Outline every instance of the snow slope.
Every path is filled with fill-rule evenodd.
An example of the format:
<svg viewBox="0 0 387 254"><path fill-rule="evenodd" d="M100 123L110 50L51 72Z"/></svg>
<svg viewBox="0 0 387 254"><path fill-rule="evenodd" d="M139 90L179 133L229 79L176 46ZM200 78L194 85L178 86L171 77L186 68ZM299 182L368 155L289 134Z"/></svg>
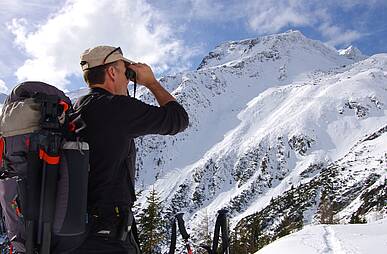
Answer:
<svg viewBox="0 0 387 254"><path fill-rule="evenodd" d="M294 167L281 183L262 198L257 199L251 207L237 218L242 218L264 207L268 201L293 185L297 185L308 180L300 176L310 165L320 163L326 164L337 161L346 156L353 160L353 155L347 155L356 144L362 139L387 125L387 111L384 105L387 101L386 85L387 79L387 54L382 55L376 55L362 62L354 64L349 69L335 75L324 77L320 81L313 84L294 84L284 87L267 90L250 103L250 107L241 115L246 115L247 127L242 128L244 133L253 133L254 137L248 137L255 142L260 136L274 140L278 137L285 136L289 140L294 136L301 136L305 139L310 141L310 145L303 146L295 155ZM372 151L363 155L367 158L373 155L384 160L383 142L378 142L378 151ZM359 171L366 175L370 174L365 166L372 164L361 160L359 151L356 159L360 167ZM261 113L263 107L253 107L254 104L266 105L276 105L276 108L270 110L267 116ZM384 167L387 165L385 161L378 170L378 174L385 176L386 172ZM382 79L373 78L375 72L381 74ZM355 170L355 165L352 161L351 170ZM365 151L362 146L360 151ZM378 102L372 102L373 98ZM383 68L378 71L378 67ZM265 126L268 122L270 126ZM358 179L362 179L360 174Z"/></svg>
<svg viewBox="0 0 387 254"><path fill-rule="evenodd" d="M387 247L387 219L383 219L369 224L332 225L319 225L307 226L300 231L281 238L261 249L255 254L278 254L282 253L293 254L382 254L386 253Z"/></svg>
<svg viewBox="0 0 387 254"><path fill-rule="evenodd" d="M215 150L219 152L228 148L238 148L239 142L230 147L225 136L233 132L243 119L238 116L241 111L245 109L247 104L262 92L273 86L286 85L292 82L313 82L312 76L351 63L348 59L339 55L322 44L308 39L298 32L292 31L284 34L222 44L205 58L198 71L184 73L176 77L163 78L163 84L168 84L180 102L185 105L189 112L191 124L189 129L184 133L174 138L157 137L147 138L138 142L140 146L139 163L140 170L139 179L139 186L144 187L148 186L161 176L165 178L181 179L180 171L188 172L194 162L198 166L205 163L207 157ZM161 191L166 193L165 197L175 190L168 188ZM272 104L267 106L266 114L270 114ZM230 155L236 158L240 152L234 151L238 153ZM249 135L244 135L248 139Z"/></svg>

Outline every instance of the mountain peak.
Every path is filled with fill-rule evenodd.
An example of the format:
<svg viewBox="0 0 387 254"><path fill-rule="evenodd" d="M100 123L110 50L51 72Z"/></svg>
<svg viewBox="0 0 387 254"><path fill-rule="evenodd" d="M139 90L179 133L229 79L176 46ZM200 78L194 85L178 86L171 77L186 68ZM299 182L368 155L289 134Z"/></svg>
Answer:
<svg viewBox="0 0 387 254"><path fill-rule="evenodd" d="M283 33L270 35L237 41L231 41L225 42L219 45L204 58L197 69L207 68L221 65L232 62L240 61L247 58L256 57L262 54L278 55L279 57L287 55L287 56L296 54L302 51L309 52L316 52L316 53L333 59L342 58L341 56L338 56L336 51L329 48L321 42L310 39L306 37L298 30L290 30Z"/></svg>
<svg viewBox="0 0 387 254"><path fill-rule="evenodd" d="M304 34L301 31L297 30L293 30L291 29L281 34L279 34L277 35L290 36L304 38L306 38Z"/></svg>
<svg viewBox="0 0 387 254"><path fill-rule="evenodd" d="M346 57L350 59L355 61L359 61L363 60L367 58L367 56L362 54L362 52L357 48L352 45L351 45L345 49L342 49L338 50L339 55L341 55Z"/></svg>

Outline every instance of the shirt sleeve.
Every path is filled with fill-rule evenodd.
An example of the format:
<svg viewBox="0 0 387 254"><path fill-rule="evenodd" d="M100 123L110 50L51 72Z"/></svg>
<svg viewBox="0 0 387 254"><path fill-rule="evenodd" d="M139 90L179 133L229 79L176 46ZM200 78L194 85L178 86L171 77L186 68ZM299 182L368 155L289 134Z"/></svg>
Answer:
<svg viewBox="0 0 387 254"><path fill-rule="evenodd" d="M120 126L126 132L131 136L136 137L148 134L175 135L187 128L189 122L189 118L187 113L183 107L178 102L174 101L169 102L165 105L159 107L147 104L137 99L125 96L113 96L111 103L114 122Z"/></svg>

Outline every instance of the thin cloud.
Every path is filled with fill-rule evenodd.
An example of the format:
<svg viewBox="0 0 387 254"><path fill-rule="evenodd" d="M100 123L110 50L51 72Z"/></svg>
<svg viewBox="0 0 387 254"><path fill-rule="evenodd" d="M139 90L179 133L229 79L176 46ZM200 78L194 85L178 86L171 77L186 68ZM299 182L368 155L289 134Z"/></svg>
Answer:
<svg viewBox="0 0 387 254"><path fill-rule="evenodd" d="M8 89L4 81L0 79L0 93L8 93Z"/></svg>
<svg viewBox="0 0 387 254"><path fill-rule="evenodd" d="M379 8L383 6L387 6L387 1L383 0L366 0L368 1L360 0L342 0L338 2L332 1L327 2L332 5L338 4L341 7L347 10L349 10L355 7L362 6L364 6L370 8Z"/></svg>
<svg viewBox="0 0 387 254"><path fill-rule="evenodd" d="M280 31L284 27L291 26L305 26L310 22L310 18L306 15L300 15L300 12L292 8L283 6L278 9L277 6L273 6L270 8L264 9L260 7L254 12L258 14L255 15L251 13L248 22L250 29L251 29L260 33L270 33Z"/></svg>
<svg viewBox="0 0 387 254"><path fill-rule="evenodd" d="M41 14L52 10L57 8L58 4L64 0L54 0L56 1L50 0L2 0L0 3L0 8L1 20L9 19L15 16L20 16L20 15L24 16L30 14Z"/></svg>
<svg viewBox="0 0 387 254"><path fill-rule="evenodd" d="M159 72L173 70L176 66L180 68L187 67L186 62L193 52L183 47L183 42L175 37L170 27L159 13L143 0L126 1L122 0L113 2L106 0L95 1L91 0L69 0L59 12L51 16L48 21L41 25L34 31L28 31L28 24L26 20L15 19L9 24L9 28L15 36L15 43L25 51L29 56L23 65L15 72L19 81L27 79L37 79L51 83L63 89L69 84L69 76L74 75L80 76L79 55L87 48L103 44L108 45L121 46L126 56L131 59L151 64Z"/></svg>
<svg viewBox="0 0 387 254"><path fill-rule="evenodd" d="M333 46L345 44L350 44L350 43L359 39L364 35L358 32L359 31L349 30L344 30L343 28L333 25L327 23L323 23L319 28L320 31L324 37L329 38L330 38L326 43L331 46Z"/></svg>
<svg viewBox="0 0 387 254"><path fill-rule="evenodd" d="M225 9L225 7L222 1L218 1L198 0L191 0L189 1L191 5L190 12L191 17L195 18L196 19L211 19L215 18L216 20L217 16L213 14L222 13Z"/></svg>
<svg viewBox="0 0 387 254"><path fill-rule="evenodd" d="M360 33L356 31L354 31L348 30L350 31L346 31L342 32L335 37L325 43L331 46L346 45L348 45L357 40L363 37L363 34Z"/></svg>
<svg viewBox="0 0 387 254"><path fill-rule="evenodd" d="M320 32L328 45L333 46L337 46L345 44L349 44L365 36L366 34L356 30L346 27L346 23L338 24L334 22L334 13L338 10L349 11L354 8L373 9L387 5L386 0L373 0L365 2L361 0L348 0L338 1L328 0L324 1L312 0L297 0L283 1L285 0L273 1L267 0L255 1L251 0L247 6L246 11L249 28L261 34L272 33L278 32L284 28L295 27L310 27Z"/></svg>

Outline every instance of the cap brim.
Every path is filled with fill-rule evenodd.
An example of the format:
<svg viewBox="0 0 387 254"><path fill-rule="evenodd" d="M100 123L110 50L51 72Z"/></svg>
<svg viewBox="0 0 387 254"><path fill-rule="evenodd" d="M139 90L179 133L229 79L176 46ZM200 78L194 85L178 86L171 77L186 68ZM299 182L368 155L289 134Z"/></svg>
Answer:
<svg viewBox="0 0 387 254"><path fill-rule="evenodd" d="M135 62L124 57L120 54L114 54L108 58L104 63L102 60L102 58L92 59L88 60L90 61L85 63L87 64L81 65L83 71L99 66L111 63L117 61L121 60L129 64L135 64ZM81 61L83 60L82 58Z"/></svg>

